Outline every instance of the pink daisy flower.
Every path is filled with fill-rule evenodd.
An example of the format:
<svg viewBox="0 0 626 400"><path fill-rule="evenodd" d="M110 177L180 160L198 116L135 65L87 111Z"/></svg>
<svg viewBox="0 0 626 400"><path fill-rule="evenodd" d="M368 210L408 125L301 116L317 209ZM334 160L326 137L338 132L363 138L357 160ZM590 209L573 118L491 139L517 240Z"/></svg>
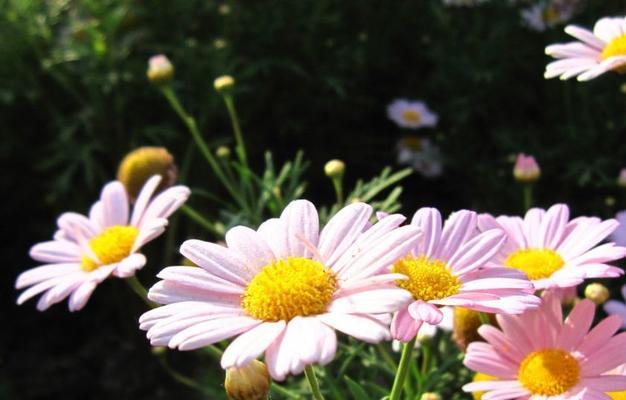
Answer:
<svg viewBox="0 0 626 400"><path fill-rule="evenodd" d="M576 76L578 81L588 81L608 71L626 72L626 18L617 17L615 18L603 18L597 21L592 32L586 29L572 25L566 27L565 32L579 40L571 43L548 45L545 50L546 54L558 59L558 60L548 64L544 75L546 79L553 78L559 76L562 81Z"/></svg>
<svg viewBox="0 0 626 400"><path fill-rule="evenodd" d="M477 235L477 216L475 212L464 210L453 213L443 225L439 211L433 208L422 208L415 213L411 225L419 228L423 232L422 239L391 267L391 272L407 275L407 280L398 281L397 285L411 293L413 302L394 315L391 328L392 334L395 339L405 342L413 340L424 321L435 326L442 321L443 315L438 306L459 306L474 310L495 313L520 313L539 304L540 300L533 295L534 289L523 273L505 268L481 269L498 251L507 237L501 229L494 229Z"/></svg>
<svg viewBox="0 0 626 400"><path fill-rule="evenodd" d="M58 230L54 236L54 240L37 244L30 249L31 258L47 264L21 273L18 277L15 285L18 290L28 287L18 298L17 303L21 304L44 291L37 304L37 309L42 311L63 300L69 296L69 311L76 311L83 308L97 285L111 275L121 278L126 278L131 276L146 263L146 257L137 252L143 245L160 235L164 230L169 216L185 202L190 193L188 187L178 186L167 189L152 199L154 192L161 180L160 176L153 176L144 185L139 195L129 219L129 206L128 197L123 185L117 181L111 182L104 187L99 201L92 206L88 217L78 213L68 212L61 215L57 220Z"/></svg>
<svg viewBox="0 0 626 400"><path fill-rule="evenodd" d="M523 271L538 289L576 286L588 278L599 278L616 277L623 274L622 269L606 264L626 256L626 248L610 243L596 246L617 228L618 222L613 219L603 221L594 217L579 217L569 221L569 208L562 204L556 204L546 211L538 208L530 209L523 219L519 217L502 216L495 218L486 214L479 216L479 226L483 231L501 227L507 234L508 240L499 253L490 261L489 266L504 266Z"/></svg>
<svg viewBox="0 0 626 400"><path fill-rule="evenodd" d="M616 315L622 318L623 323L622 324L622 329L626 329L626 303L622 301L614 300L609 300L603 306L606 313L612 315ZM622 298L626 299L626 285L623 285L621 289Z"/></svg>
<svg viewBox="0 0 626 400"><path fill-rule="evenodd" d="M518 316L497 315L500 329L486 324L479 328L479 333L487 342L474 342L469 345L464 364L472 370L489 375L496 380L469 383L462 388L469 392L487 392L481 397L486 400L528 399L533 400L611 400L606 392L618 392L626 390L626 376L604 375L626 361L626 333L613 336L621 325L621 319L616 316L607 317L590 331L596 307L590 300L584 300L577 304L564 322L560 301L554 293L546 292L541 307Z"/></svg>
<svg viewBox="0 0 626 400"><path fill-rule="evenodd" d="M387 116L401 128L416 129L427 127L436 127L438 120L438 115L430 110L424 102L418 100L396 99L387 106Z"/></svg>
<svg viewBox="0 0 626 400"><path fill-rule="evenodd" d="M237 335L224 353L221 362L223 368L240 367L264 353L269 372L274 379L282 380L289 374L300 374L308 364L326 364L334 358L337 342L335 329L372 344L389 338L390 313L405 305L411 298L406 291L396 288L393 282L403 276L396 274L379 274L415 244L419 238L419 230L413 226L398 227L405 219L399 215L386 216L371 227L369 221L373 208L363 203L351 204L338 212L320 232L317 209L305 199L289 203L279 218L269 219L256 230L241 226L230 229L225 236L226 247L197 240L187 240L181 247L181 253L201 268L177 266L165 268L158 275L162 280L150 289L149 298L166 306L146 312L140 319L140 328L146 331L152 345L189 350L206 346Z"/></svg>

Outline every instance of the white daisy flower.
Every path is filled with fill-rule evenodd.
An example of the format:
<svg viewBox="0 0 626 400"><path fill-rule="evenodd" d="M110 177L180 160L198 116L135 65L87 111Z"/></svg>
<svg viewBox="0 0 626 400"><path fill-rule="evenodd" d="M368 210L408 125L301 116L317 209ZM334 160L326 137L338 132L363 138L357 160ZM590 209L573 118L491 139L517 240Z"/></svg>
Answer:
<svg viewBox="0 0 626 400"><path fill-rule="evenodd" d="M397 144L397 162L411 167L425 177L432 178L439 176L443 173L443 163L440 148L428 139L424 139L412 136L406 136L399 140Z"/></svg>
<svg viewBox="0 0 626 400"><path fill-rule="evenodd" d="M133 213L129 216L129 204L127 192L119 181L111 182L104 187L99 201L92 206L88 216L72 212L63 213L57 220L58 230L54 236L54 240L36 244L30 251L31 258L46 264L21 273L18 277L15 285L17 289L28 288L17 298L18 305L43 292L36 309L42 311L63 300L69 296L69 311L76 311L83 308L97 285L111 275L121 278L127 278L132 276L146 264L146 257L137 251L145 244L163 233L167 224L167 218L184 203L191 192L186 186L176 186L168 189L151 199L162 178L158 175L150 178L143 187L134 206Z"/></svg>
<svg viewBox="0 0 626 400"><path fill-rule="evenodd" d="M576 77L578 81L588 81L608 71L626 72L626 18L621 17L602 18L595 24L593 32L577 26L570 25L565 28L565 32L580 40L563 44L554 44L546 47L545 53L559 60L549 63L544 74L546 80L557 76L564 80Z"/></svg>
<svg viewBox="0 0 626 400"><path fill-rule="evenodd" d="M540 32L566 22L572 18L577 6L578 0L551 0L551 1L539 3L531 6L521 11L521 15L522 19L529 28Z"/></svg>
<svg viewBox="0 0 626 400"><path fill-rule="evenodd" d="M438 119L438 115L430 110L424 102L420 101L414 101L403 99L397 99L388 105L387 112L388 117L400 127L410 129L417 129L427 127L433 127L437 125Z"/></svg>

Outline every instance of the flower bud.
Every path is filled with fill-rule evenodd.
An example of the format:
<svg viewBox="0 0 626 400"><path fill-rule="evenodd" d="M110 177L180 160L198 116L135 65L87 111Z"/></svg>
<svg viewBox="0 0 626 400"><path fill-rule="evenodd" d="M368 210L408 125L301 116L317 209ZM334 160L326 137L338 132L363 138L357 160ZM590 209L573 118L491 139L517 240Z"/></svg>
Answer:
<svg viewBox="0 0 626 400"><path fill-rule="evenodd" d="M541 174L539 166L533 156L528 156L523 153L519 153L517 157L515 165L513 170L513 174L516 180L523 183L532 183L538 180Z"/></svg>
<svg viewBox="0 0 626 400"><path fill-rule="evenodd" d="M621 187L626 188L626 168L622 168L620 171L617 181L618 186Z"/></svg>
<svg viewBox="0 0 626 400"><path fill-rule="evenodd" d="M235 82L234 78L232 76L228 75L224 75L219 77L214 80L214 87L216 91L220 93L232 88L234 86Z"/></svg>
<svg viewBox="0 0 626 400"><path fill-rule="evenodd" d="M174 68L169 59L163 54L152 56L149 60L148 65L147 76L150 81L155 84L160 85L167 84L172 78L174 74Z"/></svg>
<svg viewBox="0 0 626 400"><path fill-rule="evenodd" d="M162 355L166 352L167 348L168 347L161 346L151 347L151 353L156 356L158 356Z"/></svg>
<svg viewBox="0 0 626 400"><path fill-rule="evenodd" d="M479 312L461 307L454 307L453 328L452 338L460 350L464 352L470 343L476 341L481 341L482 339L477 331L482 324L480 319ZM495 325L496 323L494 314L487 314L489 319L490 323Z"/></svg>
<svg viewBox="0 0 626 400"><path fill-rule="evenodd" d="M151 147L147 146L135 149L126 155L118 167L117 178L124 186L131 200L134 201L147 180L154 175L161 175L162 179L158 188L157 192L173 185L176 179L176 175L177 169L175 165L173 156L164 147Z"/></svg>
<svg viewBox="0 0 626 400"><path fill-rule="evenodd" d="M329 178L334 179L343 177L345 170L345 164L342 160L334 159L329 161L325 164L324 169L325 173Z"/></svg>
<svg viewBox="0 0 626 400"><path fill-rule="evenodd" d="M224 386L229 398L233 400L265 400L269 392L271 381L266 365L262 362L257 360L253 360L241 368L234 367L228 368L226 372L226 376Z"/></svg>
<svg viewBox="0 0 626 400"><path fill-rule="evenodd" d="M593 302L597 305L600 305L606 302L610 296L608 289L603 285L599 283L591 283L586 286L584 293L585 297Z"/></svg>
<svg viewBox="0 0 626 400"><path fill-rule="evenodd" d="M438 393L430 392L426 392L425 394L424 392L420 398L420 400L442 400L442 398Z"/></svg>
<svg viewBox="0 0 626 400"><path fill-rule="evenodd" d="M222 49L226 47L227 45L227 41L221 38L216 38L213 42L213 47L216 49Z"/></svg>
<svg viewBox="0 0 626 400"><path fill-rule="evenodd" d="M226 159L230 157L231 153L231 150L226 146L219 146L216 151L215 153L218 158Z"/></svg>

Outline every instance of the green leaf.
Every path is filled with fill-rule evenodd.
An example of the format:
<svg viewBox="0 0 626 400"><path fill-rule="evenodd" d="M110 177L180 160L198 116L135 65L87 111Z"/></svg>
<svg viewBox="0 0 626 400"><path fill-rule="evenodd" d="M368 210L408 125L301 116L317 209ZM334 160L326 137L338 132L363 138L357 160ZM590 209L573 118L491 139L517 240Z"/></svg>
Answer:
<svg viewBox="0 0 626 400"><path fill-rule="evenodd" d="M348 376L346 375L344 378L348 386L348 388L352 395L355 400L369 400L367 393L360 384L356 382Z"/></svg>

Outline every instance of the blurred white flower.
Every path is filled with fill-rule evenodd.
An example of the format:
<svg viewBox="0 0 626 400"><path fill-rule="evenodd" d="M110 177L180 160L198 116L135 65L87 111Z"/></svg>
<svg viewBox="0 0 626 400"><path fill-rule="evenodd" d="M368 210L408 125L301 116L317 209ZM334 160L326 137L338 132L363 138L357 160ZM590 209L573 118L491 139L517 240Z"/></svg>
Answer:
<svg viewBox="0 0 626 400"><path fill-rule="evenodd" d="M610 236L609 239L619 246L626 246L626 210L622 210L616 214L615 219L619 222L619 226L613 232Z"/></svg>
<svg viewBox="0 0 626 400"><path fill-rule="evenodd" d="M438 121L438 115L429 109L424 102L418 100L414 101L405 99L397 99L388 105L387 110L387 114L389 118L402 128L415 129L426 127L435 127Z"/></svg>
<svg viewBox="0 0 626 400"><path fill-rule="evenodd" d="M612 315L616 315L620 317L622 321L621 329L626 329L626 305L623 301L613 300L608 300L604 305L604 309L607 314ZM622 297L626 300L626 284L621 289Z"/></svg>
<svg viewBox="0 0 626 400"><path fill-rule="evenodd" d="M414 136L406 136L399 140L397 144L397 162L411 167L425 177L429 178L433 178L441 175L443 171L443 166L441 153L439 147L431 143L430 139L424 139Z"/></svg>
<svg viewBox="0 0 626 400"><path fill-rule="evenodd" d="M529 28L538 31L544 31L547 29L566 22L571 19L573 15L576 11L578 6L579 0L550 0L546 2L541 2L531 6L521 11L521 15L522 19Z"/></svg>

